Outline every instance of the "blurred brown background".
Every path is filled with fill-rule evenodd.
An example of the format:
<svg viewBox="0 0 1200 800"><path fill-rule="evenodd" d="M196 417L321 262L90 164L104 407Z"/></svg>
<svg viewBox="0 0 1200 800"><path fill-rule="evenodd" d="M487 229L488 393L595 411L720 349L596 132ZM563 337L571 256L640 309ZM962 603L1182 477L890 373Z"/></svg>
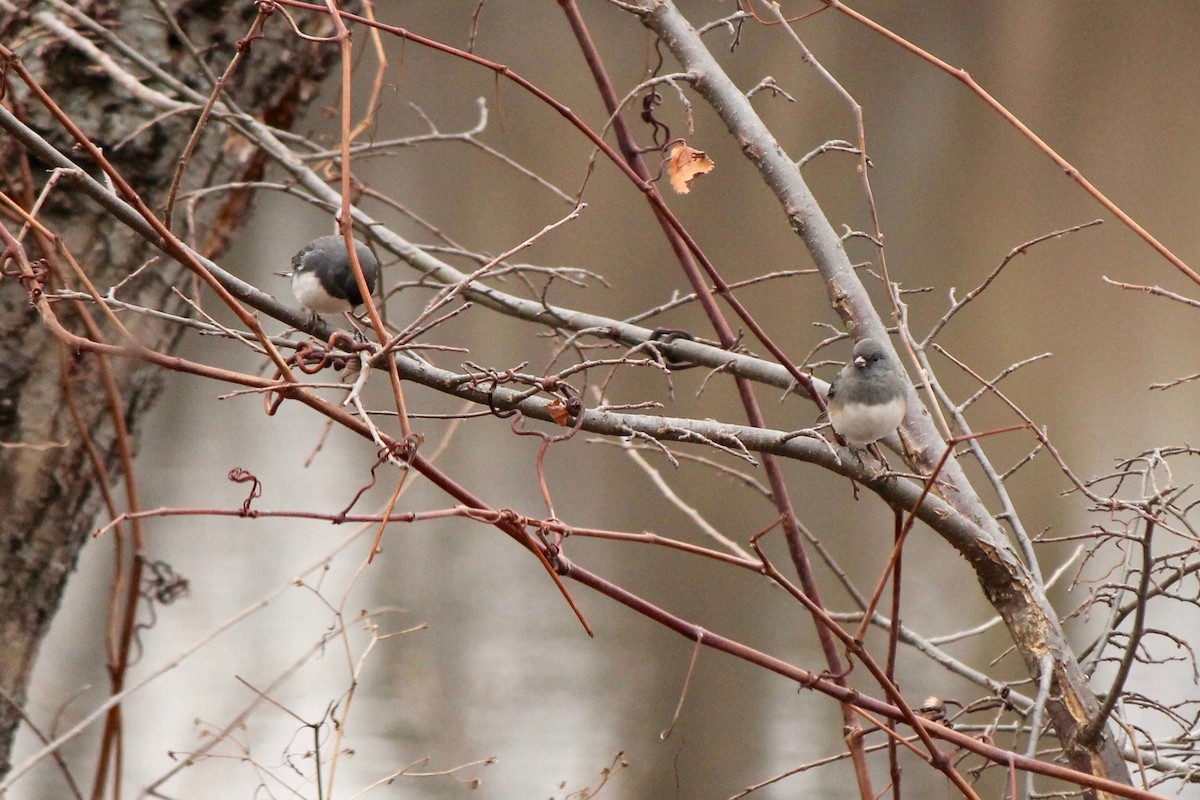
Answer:
<svg viewBox="0 0 1200 800"><path fill-rule="evenodd" d="M166 519L149 526L153 553L191 580L190 598L160 611L139 669L151 670L257 600L277 591L269 604L128 702L128 785L142 787L174 766L166 751L190 751L254 698L234 675L261 689L327 634L337 603L351 620L363 609L394 608L377 620L383 632L430 626L380 643L368 658L342 746L355 752L338 765L340 798L423 757L422 773L496 755L498 762L445 777L400 778L372 797L558 797L593 784L619 749L629 761L602 796L716 798L842 747L834 703L736 661L704 652L674 734L663 742L691 657L691 644L576 586L572 590L598 635L588 640L537 563L493 529L456 520L388 529L381 558L355 578L373 533L365 534L299 588L287 584L351 531L317 522ZM959 83L833 11L796 26L806 45L864 108L874 190L894 280L933 291L907 297L918 336L944 313L951 286L961 295L978 284L1014 246L1048 232L1103 217L1106 224L1030 249L944 331L939 342L989 378L1014 361L1053 351L1003 384L1084 478L1107 471L1118 457L1199 438L1198 384L1151 392L1148 385L1200 371L1195 309L1103 285L1101 275L1197 295L1197 291ZM855 8L969 74L1184 260L1199 263L1199 7L1186 1L1131 4L1012 0L1002 3L855 3ZM215 401L222 388L178 377L141 442L140 473L147 506L237 506L245 492L224 479L238 465L265 481L260 508L339 510L366 480L372 448L335 432L311 468L302 465L322 434L317 419L298 407L264 418L257 397ZM481 96L491 112L482 140L573 194L585 175L589 144L546 106L473 65L386 37L391 63L373 138L385 139L427 131L414 103L446 133L472 127ZM355 163L356 175L472 249L499 254L568 212L571 205L468 145L438 142ZM650 547L572 540L572 557L673 612L818 672L823 665L806 615L759 579ZM554 286L550 300L619 319L689 290L638 193L603 161L589 181L583 218L546 238L517 260L598 271L612 288ZM716 161L717 169L671 203L728 281L812 265L779 208L715 116L697 100L692 134L670 89L659 115ZM579 438L551 449L546 466L558 516L569 523L706 541L619 450ZM851 113L779 30L746 23L733 53L727 31L706 38L736 82L748 90L769 74L796 102L759 93L754 104L795 159L830 139L855 139ZM484 3L474 51L525 75L599 129L605 114L556 3ZM74 664L99 664L110 548L90 546L42 658L33 704L44 715L91 683L62 719L102 699L103 678ZM301 786L288 764L311 770L311 734L278 708L264 707L234 737L262 767L257 773L229 743L161 788L171 797L252 797L260 780L274 796L289 796L266 772ZM890 513L869 495L854 504L848 484L795 463L786 468L800 515L863 584L873 585L890 543ZM534 476L537 445L496 419L464 423L440 464L492 503L544 515ZM907 554L905 621L930 636L968 627L991 616L972 575L947 545L919 528ZM290 197L262 195L226 267L285 297L286 283L272 276L308 238L332 231L330 218ZM837 321L815 276L759 285L738 296L797 360ZM694 464L675 469L652 457L678 494L741 544L773 518L764 500ZM1090 518L1050 458L1040 456L1009 483L1030 533L1081 534ZM502 368L527 359L543 370L551 347L524 326L475 308L430 339L471 346L470 360ZM366 636L354 623L349 654L337 637L271 697L310 723L343 697ZM630 15L599 0L583 0L581 6L621 94L640 81L655 58L652 40ZM730 380L714 378L698 400L701 373L676 374L674 402L657 375L618 379L612 400L662 399L666 414L744 421ZM852 156L833 152L816 158L804 172L834 226L871 227ZM383 3L381 19L465 48L475 0ZM906 695L972 698L982 693L907 652L900 661ZM792 777L757 797L855 797L848 764ZM815 421L810 404L760 388L771 426L795 430ZM1005 635L950 646L955 656L982 665L1005 649ZM332 147L338 99L332 87L307 129ZM994 463L1005 469L1032 446L1026 434L989 440ZM950 796L942 780L909 763L906 788L916 796ZM735 11L731 1L680 2L696 25ZM22 797L59 797L57 779L46 768L19 786ZM194 338L190 355L249 365L243 352ZM363 205L417 243L433 239L410 221L369 201ZM413 316L431 293L406 289L387 309L394 321ZM983 401L973 412L976 431L1013 422L999 403ZM446 499L420 483L400 503L405 508L441 508ZM948 363L935 361L942 381L961 398L977 387ZM706 333L697 308L668 313L657 323ZM355 92L362 112L375 62L363 54ZM454 410L429 391L411 391L415 411ZM1038 552L1047 573L1073 548L1053 545ZM1021 681L1024 669L1010 655L993 673ZM360 507L376 508L390 492L393 474ZM1082 599L1059 588L1053 593L1063 614ZM862 240L847 245L853 260L877 259ZM386 284L415 277L399 263L386 269ZM830 579L827 600L836 610L850 607ZM430 447L446 425L420 423ZM811 10L816 3L787 3L788 14ZM821 357L844 358L844 344Z"/></svg>

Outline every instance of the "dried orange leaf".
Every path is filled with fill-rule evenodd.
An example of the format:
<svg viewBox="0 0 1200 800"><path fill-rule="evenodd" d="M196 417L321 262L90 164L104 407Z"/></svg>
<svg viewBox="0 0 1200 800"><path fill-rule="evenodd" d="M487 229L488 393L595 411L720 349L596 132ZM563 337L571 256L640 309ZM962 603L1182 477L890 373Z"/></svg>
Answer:
<svg viewBox="0 0 1200 800"><path fill-rule="evenodd" d="M556 398L548 405L548 412L554 422L561 426L565 427L569 424L570 414L565 404L560 399Z"/></svg>
<svg viewBox="0 0 1200 800"><path fill-rule="evenodd" d="M672 151L669 159L667 168L672 188L678 193L683 194L690 193L690 184L697 176L711 171L715 166L714 162L708 158L705 152L697 150L681 143L675 146Z"/></svg>

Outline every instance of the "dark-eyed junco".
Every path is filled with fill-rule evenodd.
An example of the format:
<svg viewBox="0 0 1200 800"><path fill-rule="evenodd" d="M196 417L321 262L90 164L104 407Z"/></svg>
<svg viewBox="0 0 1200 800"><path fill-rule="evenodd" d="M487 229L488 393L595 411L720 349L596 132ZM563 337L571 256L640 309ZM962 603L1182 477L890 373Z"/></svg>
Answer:
<svg viewBox="0 0 1200 800"><path fill-rule="evenodd" d="M899 366L875 340L867 338L857 342L852 356L832 382L827 396L828 414L834 429L852 445L862 447L869 445L895 431L903 419L906 409L904 378Z"/></svg>
<svg viewBox="0 0 1200 800"><path fill-rule="evenodd" d="M364 302L351 265L344 238L339 234L319 237L305 245L292 259L293 270L289 273L277 273L283 276L290 276L292 292L302 306L318 314L351 311ZM379 275L379 264L373 253L363 242L355 240L355 249L368 287L373 294Z"/></svg>

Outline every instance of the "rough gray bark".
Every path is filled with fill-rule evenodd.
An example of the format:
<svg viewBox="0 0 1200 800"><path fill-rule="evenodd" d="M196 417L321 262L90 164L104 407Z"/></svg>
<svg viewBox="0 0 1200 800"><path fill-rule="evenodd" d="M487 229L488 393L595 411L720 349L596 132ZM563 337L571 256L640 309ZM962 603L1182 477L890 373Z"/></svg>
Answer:
<svg viewBox="0 0 1200 800"><path fill-rule="evenodd" d="M0 280L0 554L0 776L6 775L25 692L40 645L54 616L68 578L105 497L106 485L120 474L119 418L136 444L138 426L161 390L162 370L131 359L107 360L68 351L37 318L25 287L8 275ZM188 46L166 23L157 6L166 6L216 75L224 71L259 10L251 3L231 4L217 0L15 4L0 0L0 39L128 179L152 209L161 210L179 157L199 114L193 110L171 115L134 95L84 51L83 38L118 59L113 42L87 27L80 10L167 72L205 96L212 88ZM301 41L280 18L267 26L265 39L255 41L227 87L230 97L275 127L288 128L315 95L317 83L339 52L336 44ZM124 280L155 255L152 248L65 181L54 188L38 218L60 236L102 292ZM190 163L182 188L259 178L266 159L221 125L209 125ZM177 208L175 230L206 256L220 252L243 217L251 195L244 191L213 196L185 226ZM119 297L139 305L185 314L171 287L186 287L183 268L160 257L120 289ZM47 180L46 165L31 158L12 138L0 138L0 180L7 194L29 209ZM5 106L72 158L79 158L68 135L10 74L5 87ZM48 289L80 286L49 238L30 236L23 241L30 259L46 259ZM145 346L169 351L180 328L141 316L123 321ZM178 92L147 70L128 68L151 91L178 100ZM77 310L57 304L62 320L81 332L84 322ZM106 370L121 400L115 409L105 385ZM21 222L9 213L2 223L15 234ZM78 32L65 40L55 23ZM76 162L95 175L95 165ZM123 511L124 496L112 500Z"/></svg>

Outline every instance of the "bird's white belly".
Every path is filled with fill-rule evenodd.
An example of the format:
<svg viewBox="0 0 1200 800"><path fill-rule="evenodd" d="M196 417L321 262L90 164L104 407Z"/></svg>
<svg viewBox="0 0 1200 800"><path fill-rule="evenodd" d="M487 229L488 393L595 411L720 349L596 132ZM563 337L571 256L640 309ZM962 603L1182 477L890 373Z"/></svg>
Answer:
<svg viewBox="0 0 1200 800"><path fill-rule="evenodd" d="M292 277L292 290L301 305L318 313L332 313L351 310L351 305L347 300L334 298L328 295L321 287L319 279L312 271L294 273Z"/></svg>
<svg viewBox="0 0 1200 800"><path fill-rule="evenodd" d="M876 441L895 431L903 419L905 412L905 403L902 397L888 403L872 406L856 403L849 403L837 409L829 408L830 420L835 430L853 445L866 445Z"/></svg>

